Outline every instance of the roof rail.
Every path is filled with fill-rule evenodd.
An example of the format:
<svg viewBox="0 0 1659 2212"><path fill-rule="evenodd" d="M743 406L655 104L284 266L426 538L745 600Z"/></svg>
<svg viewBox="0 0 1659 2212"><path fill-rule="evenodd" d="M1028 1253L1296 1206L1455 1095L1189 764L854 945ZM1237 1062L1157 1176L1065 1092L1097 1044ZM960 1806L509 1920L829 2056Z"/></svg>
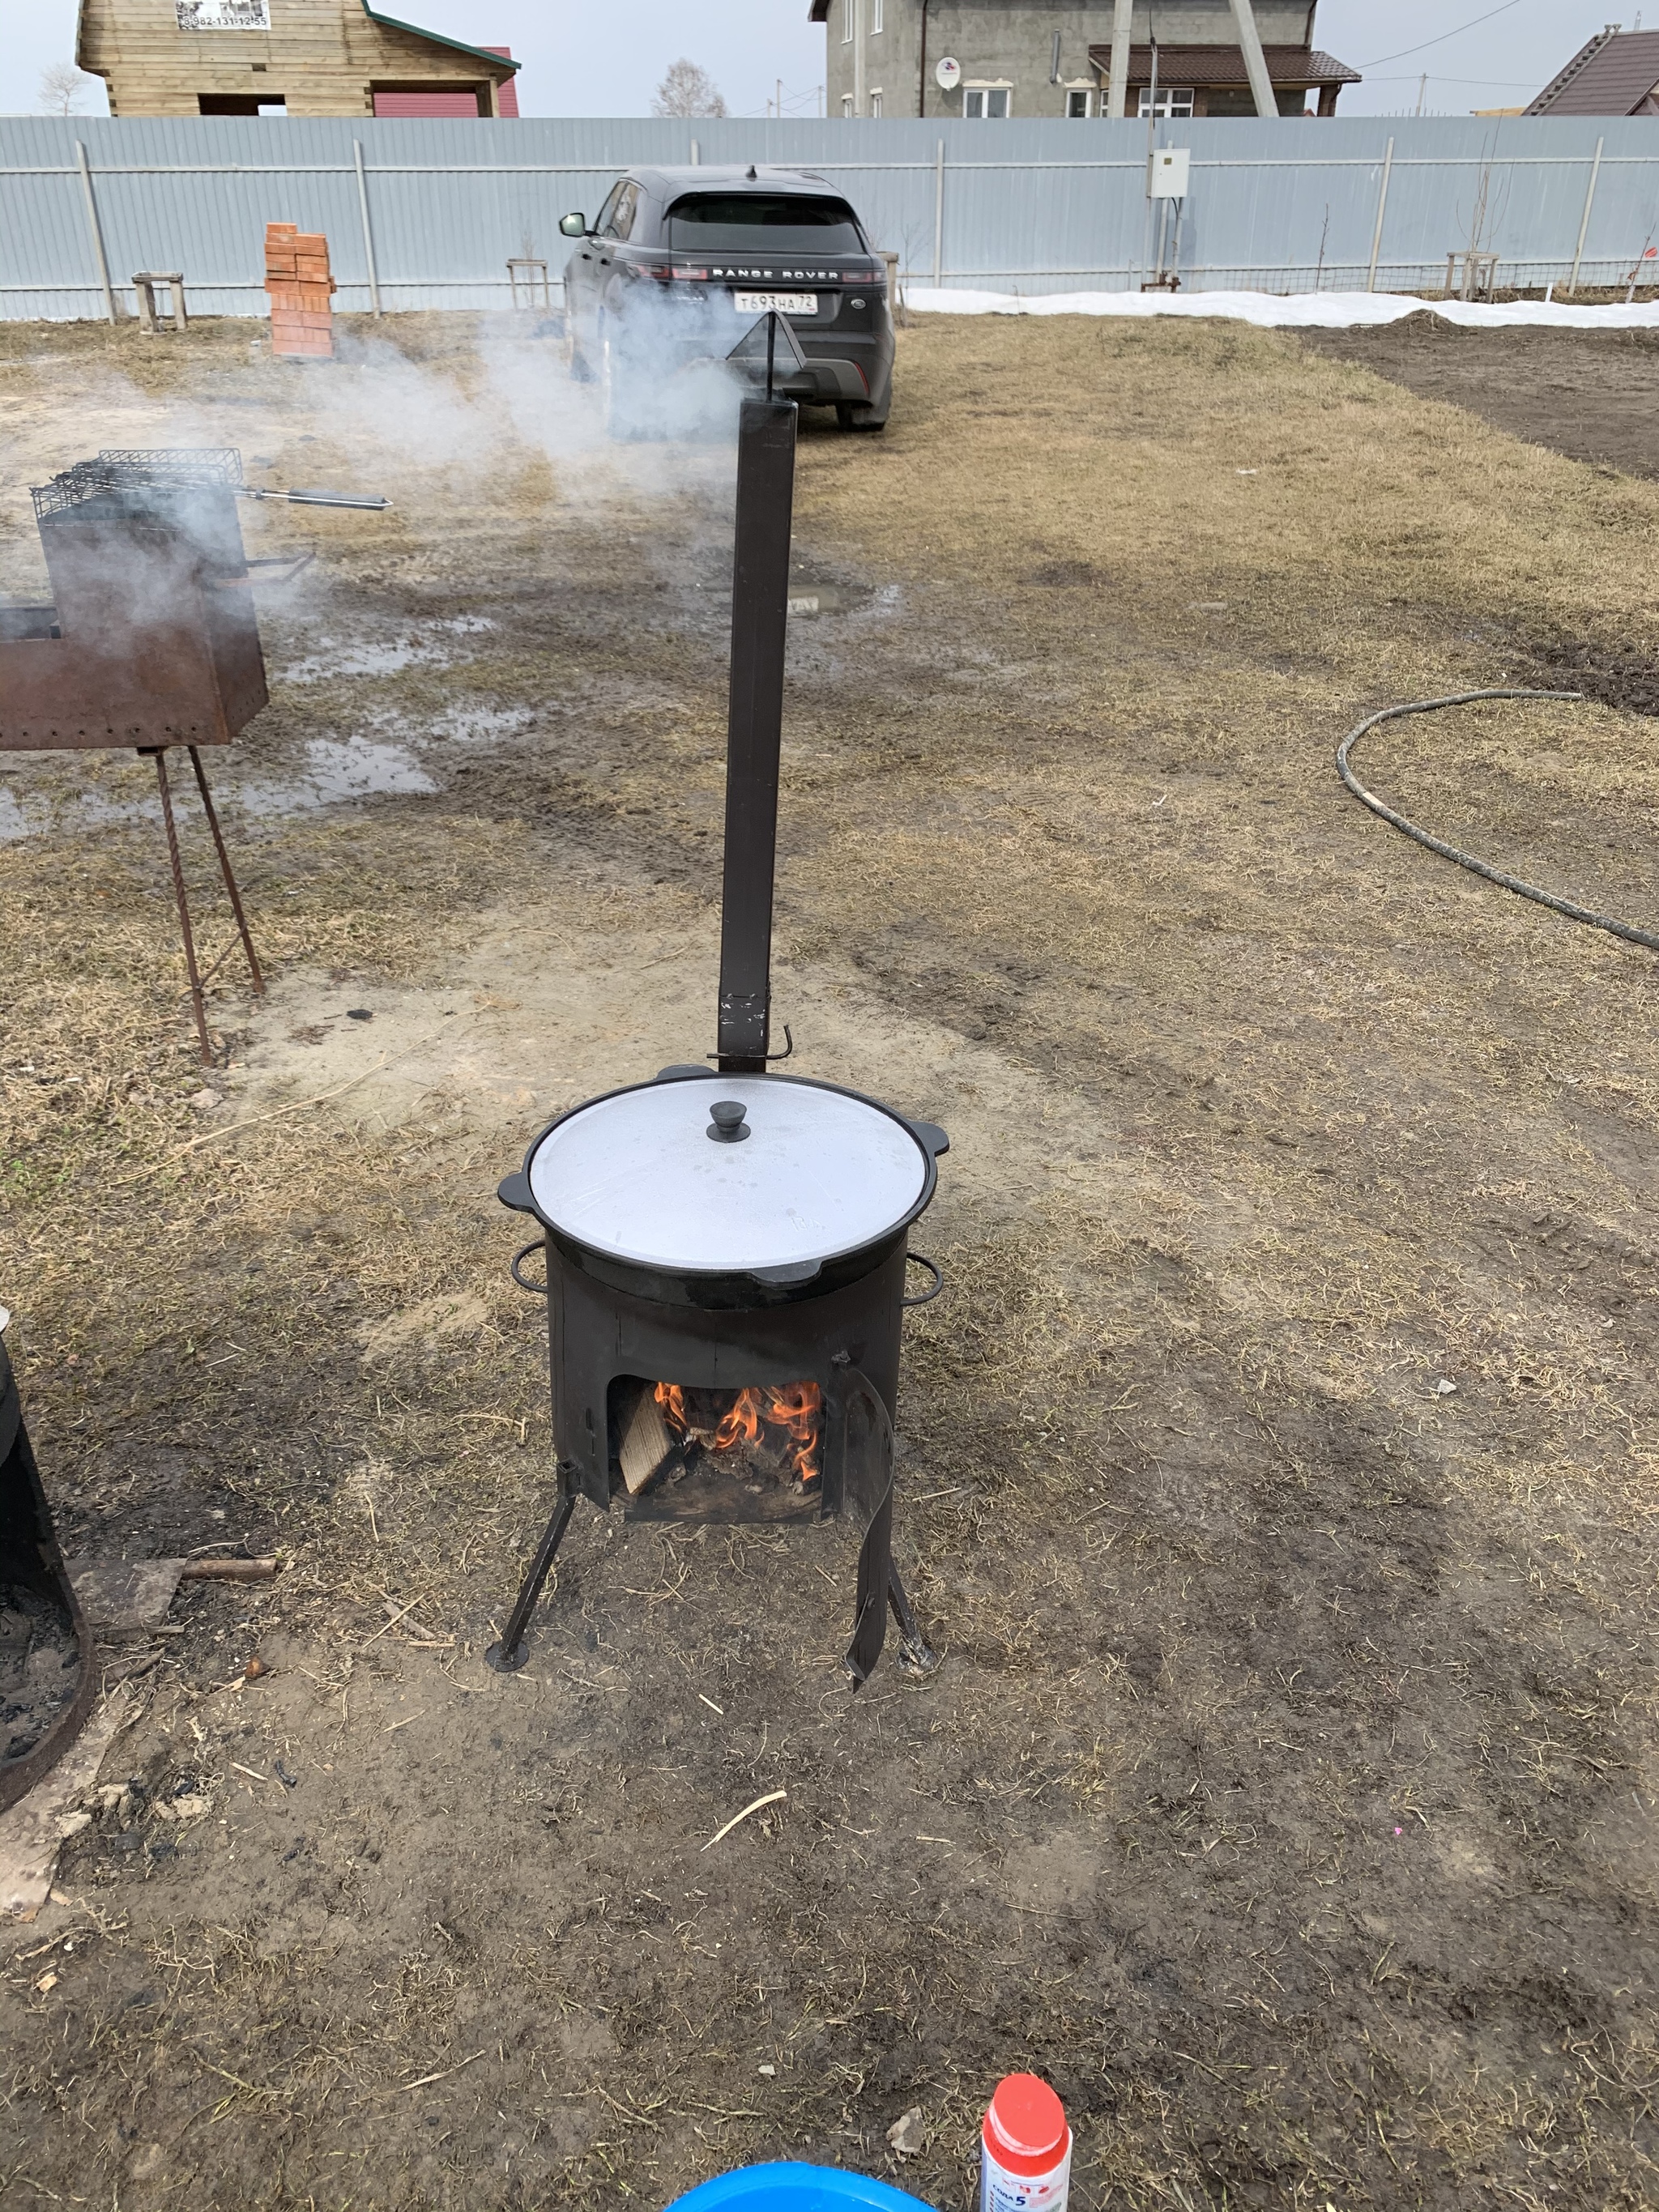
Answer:
<svg viewBox="0 0 1659 2212"><path fill-rule="evenodd" d="M1598 52L1619 34L1620 26L1609 24L1599 33L1595 35L1559 72L1523 112L1528 115L1546 113L1549 106L1571 83Z"/></svg>

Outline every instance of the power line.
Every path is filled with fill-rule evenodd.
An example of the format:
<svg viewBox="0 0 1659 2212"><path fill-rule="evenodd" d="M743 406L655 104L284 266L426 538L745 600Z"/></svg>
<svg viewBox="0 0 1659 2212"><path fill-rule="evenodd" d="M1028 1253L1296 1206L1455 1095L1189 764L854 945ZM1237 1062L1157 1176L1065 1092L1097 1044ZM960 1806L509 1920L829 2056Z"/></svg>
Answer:
<svg viewBox="0 0 1659 2212"><path fill-rule="evenodd" d="M1457 84L1469 86L1489 86L1494 88L1523 88L1536 82L1536 79L1521 80L1498 80L1485 77L1475 79L1459 78L1429 73L1429 83ZM1366 82L1373 83L1415 82L1416 78L1410 75L1387 77L1369 77Z"/></svg>
<svg viewBox="0 0 1659 2212"><path fill-rule="evenodd" d="M1379 58L1371 63L1361 64L1362 69L1378 67L1382 64L1421 52L1431 46L1462 34L1462 33L1510 9L1520 0L1503 0L1503 4L1453 30L1408 49Z"/></svg>

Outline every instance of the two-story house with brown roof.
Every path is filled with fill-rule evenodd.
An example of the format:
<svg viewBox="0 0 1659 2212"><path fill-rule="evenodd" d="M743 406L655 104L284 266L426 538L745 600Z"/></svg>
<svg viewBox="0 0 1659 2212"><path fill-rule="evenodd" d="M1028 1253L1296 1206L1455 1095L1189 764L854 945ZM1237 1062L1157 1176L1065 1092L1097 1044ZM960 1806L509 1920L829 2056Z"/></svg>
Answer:
<svg viewBox="0 0 1659 2212"><path fill-rule="evenodd" d="M809 17L827 27L827 112L830 116L954 118L993 120L1008 117L1090 118L1110 112L1115 40L1126 48L1121 78L1126 112L1172 117L1255 115L1262 111L1259 91L1270 89L1272 112L1333 114L1341 85L1359 81L1358 74L1315 46L1315 0L810 0ZM1266 82L1253 87L1247 41L1252 24Z"/></svg>

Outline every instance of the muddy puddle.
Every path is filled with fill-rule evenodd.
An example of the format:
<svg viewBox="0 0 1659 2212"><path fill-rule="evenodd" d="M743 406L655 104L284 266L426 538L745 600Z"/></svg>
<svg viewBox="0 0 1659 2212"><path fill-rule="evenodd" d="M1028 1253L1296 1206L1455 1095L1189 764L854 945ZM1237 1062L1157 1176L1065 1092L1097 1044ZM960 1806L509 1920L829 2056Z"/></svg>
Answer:
<svg viewBox="0 0 1659 2212"><path fill-rule="evenodd" d="M216 800L224 813L274 819L377 796L431 796L441 787L409 744L353 738L306 739L291 762L258 764L213 750L204 756ZM123 755L83 762L71 775L49 770L28 781L0 782L0 845L52 834L75 834L149 821L161 826L161 809L148 762L137 768ZM197 801L187 781L185 789L175 788L175 802L187 819L194 817Z"/></svg>
<svg viewBox="0 0 1659 2212"><path fill-rule="evenodd" d="M254 815L266 817L291 814L335 803L380 795L430 795L441 787L407 747L353 737L343 740L314 739L305 741L302 762L284 774L225 780L225 795Z"/></svg>
<svg viewBox="0 0 1659 2212"><path fill-rule="evenodd" d="M391 676L412 667L447 665L458 657L453 641L459 637L491 634L498 628L493 619L475 616L463 616L423 623L418 630L381 641L322 640L307 657L286 665L274 664L272 679L292 684L308 684L355 678Z"/></svg>

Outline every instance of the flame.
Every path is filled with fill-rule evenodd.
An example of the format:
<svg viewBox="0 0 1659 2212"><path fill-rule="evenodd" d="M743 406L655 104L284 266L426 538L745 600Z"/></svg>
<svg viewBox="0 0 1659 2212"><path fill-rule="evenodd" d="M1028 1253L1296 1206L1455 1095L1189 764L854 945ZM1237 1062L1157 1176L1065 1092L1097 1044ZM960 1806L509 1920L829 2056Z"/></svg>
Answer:
<svg viewBox="0 0 1659 2212"><path fill-rule="evenodd" d="M739 1394L732 1407L718 1426L714 1441L714 1450L727 1450L738 1444L753 1444L759 1440L762 1425L762 1408L759 1391L746 1389Z"/></svg>
<svg viewBox="0 0 1659 2212"><path fill-rule="evenodd" d="M785 1462L804 1486L816 1479L820 1472L817 1456L822 1390L815 1382L806 1381L787 1385L751 1387L738 1392L711 1437L703 1431L698 1439L716 1453L760 1443L764 1429L781 1429L786 1435ZM683 1387L659 1382L653 1394L671 1427L683 1436L690 1425Z"/></svg>

